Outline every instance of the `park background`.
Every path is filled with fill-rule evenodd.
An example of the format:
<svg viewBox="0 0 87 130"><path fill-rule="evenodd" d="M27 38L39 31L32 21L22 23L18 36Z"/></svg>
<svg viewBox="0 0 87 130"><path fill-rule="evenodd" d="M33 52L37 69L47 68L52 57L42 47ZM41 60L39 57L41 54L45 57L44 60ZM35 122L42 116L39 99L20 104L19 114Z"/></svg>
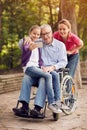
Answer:
<svg viewBox="0 0 87 130"><path fill-rule="evenodd" d="M0 101L1 99L0 106L0 130L42 130L59 130L87 130L87 35L87 0L0 0ZM78 106L76 110L73 114L66 116L62 113L62 115L60 115L60 119L56 122L52 122L52 115L48 115L51 113L49 111L47 114L47 118L43 120L34 120L32 119L28 120L24 119L20 119L14 116L12 110L12 108L16 105L18 98L23 76L23 73L18 73L20 72L21 64L20 66L21 60L20 62L21 53L18 47L18 40L27 35L29 29L33 24L37 24L40 25L46 23L50 24L52 26L53 32L57 30L57 25L58 21L62 18L66 18L71 21L72 27L72 31L76 34L82 39L84 43L84 47L80 50L80 63L81 67L82 85L82 89L78 89ZM76 78L79 79L79 74L78 72ZM11 70L11 75L10 73ZM13 91L16 90L18 91ZM14 92L9 92L12 91Z"/></svg>
<svg viewBox="0 0 87 130"><path fill-rule="evenodd" d="M19 39L23 38L24 36L28 35L28 31L31 26L35 24L41 25L47 23L51 25L53 30L53 32L57 30L57 25L59 20L61 20L61 18L66 18L71 22L72 26L72 32L76 34L82 39L84 43L84 47L80 50L80 60L82 61L86 61L87 59L87 12L87 0L0 0L0 72L12 70L14 69L15 70L18 68L20 68L20 63L21 52L18 47L18 43Z"/></svg>

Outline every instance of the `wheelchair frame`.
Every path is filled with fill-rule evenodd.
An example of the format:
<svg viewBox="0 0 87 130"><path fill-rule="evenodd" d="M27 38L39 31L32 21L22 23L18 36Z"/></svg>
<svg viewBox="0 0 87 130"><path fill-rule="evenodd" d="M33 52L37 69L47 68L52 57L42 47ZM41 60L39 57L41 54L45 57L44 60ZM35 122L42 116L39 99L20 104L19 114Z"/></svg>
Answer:
<svg viewBox="0 0 87 130"><path fill-rule="evenodd" d="M70 109L62 109L63 112L67 115L72 114L76 109L77 104L75 103L77 103L78 91L73 79L68 73L69 73L69 68L63 68L58 71L60 79L60 84L61 98L61 102L69 108ZM53 113L54 122L55 120L56 122L59 118L59 114L55 113ZM44 111L44 115L45 115L47 102L46 100Z"/></svg>
<svg viewBox="0 0 87 130"><path fill-rule="evenodd" d="M76 103L78 95L77 87L76 86L74 82L72 77L68 74L69 69L67 68L63 68L58 71L60 79L60 84L61 98L61 102L69 108L70 109L62 109L63 112L67 115L68 115L74 112L76 108ZM45 118L46 113L47 99L45 102L45 105L43 109L43 117L39 118L41 119ZM59 118L59 114L55 113L53 113L53 117L54 121L57 121ZM18 100L15 110L18 109L19 102ZM28 117L25 118L34 118L36 117L32 117L30 114ZM34 97L29 100L33 100L35 97L34 95ZM17 114L16 115L16 111L13 110L15 114L16 116ZM21 117L26 117L24 116L23 116Z"/></svg>

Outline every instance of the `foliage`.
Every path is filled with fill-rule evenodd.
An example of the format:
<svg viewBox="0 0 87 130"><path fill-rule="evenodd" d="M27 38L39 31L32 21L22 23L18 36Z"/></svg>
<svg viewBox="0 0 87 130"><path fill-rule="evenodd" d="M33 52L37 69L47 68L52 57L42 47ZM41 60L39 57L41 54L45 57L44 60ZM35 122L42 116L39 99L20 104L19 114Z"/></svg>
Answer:
<svg viewBox="0 0 87 130"><path fill-rule="evenodd" d="M18 49L18 45L17 45L20 38L25 37L23 36L28 35L28 31L30 27L34 24L36 24L40 25L45 23L49 23L52 26L53 30L57 30L57 26L59 9L59 3L61 0L21 0L1 0L0 3L0 68L13 68L20 64L20 50ZM83 39L84 43L84 47L80 53L81 53L81 56L82 60L86 60L87 54L87 39L86 35L87 29L87 22L86 24L87 14L85 13L87 9L87 7L86 0L74 0L76 5L76 11L78 30L78 35Z"/></svg>
<svg viewBox="0 0 87 130"><path fill-rule="evenodd" d="M86 14L87 8L87 3L86 5L87 0L79 0L79 6L78 19L78 24L77 22L78 27L78 31L79 35L82 39L84 42L84 46L80 52L81 56L82 61L83 60L87 60L87 36L86 38L87 30L87 12Z"/></svg>

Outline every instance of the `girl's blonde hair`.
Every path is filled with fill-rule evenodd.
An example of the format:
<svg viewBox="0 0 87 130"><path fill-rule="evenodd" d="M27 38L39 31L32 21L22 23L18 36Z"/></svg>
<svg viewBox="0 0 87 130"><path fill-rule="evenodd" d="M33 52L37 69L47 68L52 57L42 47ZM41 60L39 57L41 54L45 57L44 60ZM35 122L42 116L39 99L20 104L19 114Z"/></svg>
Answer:
<svg viewBox="0 0 87 130"><path fill-rule="evenodd" d="M29 34L35 29L41 29L39 25L33 25L29 30Z"/></svg>

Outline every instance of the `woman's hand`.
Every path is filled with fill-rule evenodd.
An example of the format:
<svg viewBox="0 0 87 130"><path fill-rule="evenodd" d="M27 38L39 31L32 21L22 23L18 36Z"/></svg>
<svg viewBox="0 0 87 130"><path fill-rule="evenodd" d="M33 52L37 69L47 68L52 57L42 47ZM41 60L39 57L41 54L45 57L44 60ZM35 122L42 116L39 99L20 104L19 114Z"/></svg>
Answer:
<svg viewBox="0 0 87 130"><path fill-rule="evenodd" d="M29 50L31 50L31 51L36 48L38 48L37 44L33 43L35 42L30 42L29 45Z"/></svg>
<svg viewBox="0 0 87 130"><path fill-rule="evenodd" d="M26 45L24 44L28 44L32 41L31 40L29 36L25 36L27 37L24 37L24 43L22 44Z"/></svg>
<svg viewBox="0 0 87 130"><path fill-rule="evenodd" d="M31 50L31 51L36 48L38 48L38 44L36 44L33 42L31 40L29 36L25 36L27 37L24 37L24 44L23 42L24 45L29 44L29 50Z"/></svg>
<svg viewBox="0 0 87 130"><path fill-rule="evenodd" d="M67 51L67 55L71 55L73 53L71 51Z"/></svg>

